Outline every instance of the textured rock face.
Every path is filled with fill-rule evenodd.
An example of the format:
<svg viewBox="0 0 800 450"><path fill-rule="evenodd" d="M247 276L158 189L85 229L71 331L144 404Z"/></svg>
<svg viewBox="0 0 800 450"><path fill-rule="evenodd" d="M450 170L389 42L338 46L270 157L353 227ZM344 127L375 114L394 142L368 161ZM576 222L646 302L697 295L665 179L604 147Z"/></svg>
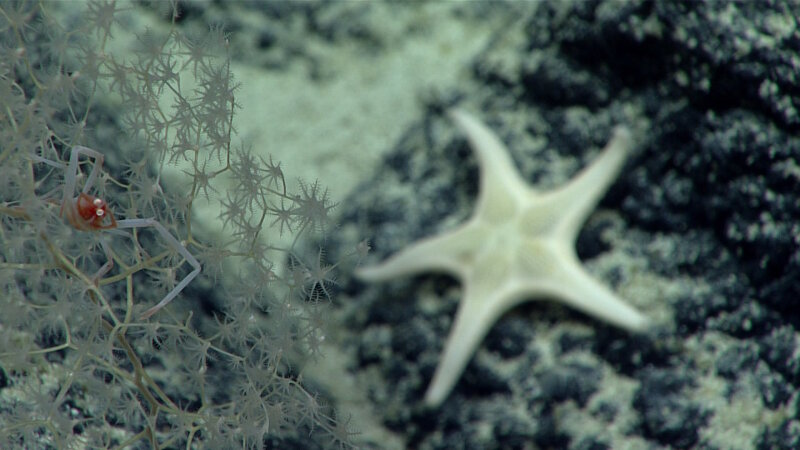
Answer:
<svg viewBox="0 0 800 450"><path fill-rule="evenodd" d="M583 149L602 146L602 131L623 116L647 120L646 137L628 170L600 204L608 211L592 216L578 238L578 253L602 278L630 296L642 296L659 326L646 337L632 337L555 306L529 306L508 314L493 328L449 399L437 413L415 408L433 371L459 297L459 286L447 277L424 276L382 288L347 287L362 309L348 320L354 330L386 333L393 351L383 353L374 339L355 339L361 373L379 374L389 388L372 379L373 398L386 409L384 424L417 448L523 448L527 447L618 448L623 445L725 448L796 448L800 443L796 434L800 364L797 359L800 258L800 204L797 193L800 153L797 70L800 66L798 12L783 4L738 5L578 2L573 5L541 4L535 13L508 9L509 23L473 61L470 81L427 99L431 114L405 135L370 182L347 202L342 216L372 237L378 260L421 238L466 220L478 189L475 162L438 112L456 102L482 112L512 153L512 157L525 178L556 186L593 157Z"/></svg>

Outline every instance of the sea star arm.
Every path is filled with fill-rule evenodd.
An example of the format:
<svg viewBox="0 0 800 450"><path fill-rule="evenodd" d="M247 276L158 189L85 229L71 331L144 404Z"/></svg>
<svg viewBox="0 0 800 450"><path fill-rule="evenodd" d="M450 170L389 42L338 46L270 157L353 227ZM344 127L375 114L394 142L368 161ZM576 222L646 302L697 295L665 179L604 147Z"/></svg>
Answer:
<svg viewBox="0 0 800 450"><path fill-rule="evenodd" d="M481 217L485 220L495 218L502 220L513 214L522 200L521 196L537 192L529 187L517 172L511 157L506 147L486 125L470 114L458 109L454 109L449 112L450 117L466 136L478 160L480 171L479 193L472 217Z"/></svg>
<svg viewBox="0 0 800 450"><path fill-rule="evenodd" d="M497 290L482 289L471 286L465 286L464 295L445 345L442 355L431 382L426 392L424 401L429 406L435 407L440 405L449 394L487 333L497 319L515 303L510 296L508 290L498 286Z"/></svg>
<svg viewBox="0 0 800 450"><path fill-rule="evenodd" d="M554 255L546 278L535 280L526 280L523 290L535 295L536 299L544 297L555 299L581 312L597 319L632 332L644 332L650 323L648 319L636 309L628 304L602 283L589 274L581 264L571 248L560 248ZM529 294L529 298L533 299L534 295Z"/></svg>
<svg viewBox="0 0 800 450"><path fill-rule="evenodd" d="M471 221L452 231L445 234L426 238L394 255L379 265L356 268L355 275L363 281L374 282L430 271L435 271L449 273L463 279L464 274L465 262L472 259L474 243L482 239L485 232L478 226Z"/></svg>
<svg viewBox="0 0 800 450"><path fill-rule="evenodd" d="M633 146L633 140L630 132L627 127L621 125L614 128L612 137L600 155L565 185L546 194L547 201L566 206L560 213L558 232L566 241L574 242L580 229L587 218L591 214L610 186L617 178Z"/></svg>

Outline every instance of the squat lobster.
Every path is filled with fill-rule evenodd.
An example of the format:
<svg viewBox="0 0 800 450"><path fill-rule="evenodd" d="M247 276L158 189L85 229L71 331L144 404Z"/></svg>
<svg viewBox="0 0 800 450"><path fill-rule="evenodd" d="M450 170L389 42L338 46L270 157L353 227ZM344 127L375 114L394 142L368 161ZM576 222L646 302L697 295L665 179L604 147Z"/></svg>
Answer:
<svg viewBox="0 0 800 450"><path fill-rule="evenodd" d="M61 215L75 228L82 231L89 231L152 227L163 237L170 246L182 256L194 268L160 302L143 313L140 318L145 320L160 310L176 297L201 271L201 266L195 257L159 222L152 218L140 218L117 220L109 210L106 202L101 198L88 194L96 179L98 171L102 166L104 159L103 154L87 147L81 146L73 146L68 165L65 169L65 175L63 197L61 204ZM95 163L81 191L76 197L72 197L76 186L79 167L79 159L82 154L94 159ZM95 277L99 278L111 269L113 265L113 261L110 250L105 241L101 241L108 260L100 269Z"/></svg>

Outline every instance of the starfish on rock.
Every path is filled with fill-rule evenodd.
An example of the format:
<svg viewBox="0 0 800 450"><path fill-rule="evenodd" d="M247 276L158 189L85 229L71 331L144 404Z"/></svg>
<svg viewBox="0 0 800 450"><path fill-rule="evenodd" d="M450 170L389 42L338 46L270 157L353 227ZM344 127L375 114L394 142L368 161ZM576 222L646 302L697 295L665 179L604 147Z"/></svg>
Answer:
<svg viewBox="0 0 800 450"><path fill-rule="evenodd" d="M517 172L507 149L483 123L461 110L451 110L450 116L466 135L477 156L480 169L480 189L474 213L468 221L454 230L421 240L376 266L360 268L355 273L361 280L373 282L428 271L446 272L456 276L463 285L464 293L441 360L425 395L425 404L434 407L440 405L449 394L470 359L494 322L509 309L524 301L546 298L560 301L591 316L633 332L643 331L648 326L648 319L591 276L582 266L574 249L575 240L582 225L619 173L633 145L630 130L617 125L609 142L599 156L565 185L548 192L540 192L530 187Z"/></svg>

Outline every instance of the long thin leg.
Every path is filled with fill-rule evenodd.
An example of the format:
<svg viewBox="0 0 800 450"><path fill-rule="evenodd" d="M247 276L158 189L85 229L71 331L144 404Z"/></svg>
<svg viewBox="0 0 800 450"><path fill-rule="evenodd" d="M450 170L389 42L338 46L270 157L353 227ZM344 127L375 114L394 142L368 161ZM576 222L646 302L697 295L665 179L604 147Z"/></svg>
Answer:
<svg viewBox="0 0 800 450"><path fill-rule="evenodd" d="M152 227L178 252L179 252L194 269L157 304L146 311L140 317L141 320L145 320L160 310L176 297L201 271L201 265L194 256L173 236L169 232L162 224L151 217L146 219L129 219L117 221L118 228L135 228Z"/></svg>
<svg viewBox="0 0 800 450"><path fill-rule="evenodd" d="M83 193L87 193L94 183L98 173L104 162L104 155L101 153L92 149L82 146L75 146L72 151L71 158L75 158L77 160L78 155L84 154L95 159L95 163L92 168L85 184L82 190ZM78 166L76 160L75 169L75 174ZM70 164L72 165L72 160Z"/></svg>
<svg viewBox="0 0 800 450"><path fill-rule="evenodd" d="M101 235L100 241L107 259L106 263L102 265L92 278L95 284L107 273L112 269L114 264L112 252L105 239Z"/></svg>
<svg viewBox="0 0 800 450"><path fill-rule="evenodd" d="M78 145L73 147L71 152L69 164L65 172L64 195L64 201L72 201L75 189L78 169L79 169L79 158L82 153L91 158L95 158L95 163L92 168L86 182L81 192L86 193L92 187L98 172L104 162L104 158L103 154L90 148Z"/></svg>

